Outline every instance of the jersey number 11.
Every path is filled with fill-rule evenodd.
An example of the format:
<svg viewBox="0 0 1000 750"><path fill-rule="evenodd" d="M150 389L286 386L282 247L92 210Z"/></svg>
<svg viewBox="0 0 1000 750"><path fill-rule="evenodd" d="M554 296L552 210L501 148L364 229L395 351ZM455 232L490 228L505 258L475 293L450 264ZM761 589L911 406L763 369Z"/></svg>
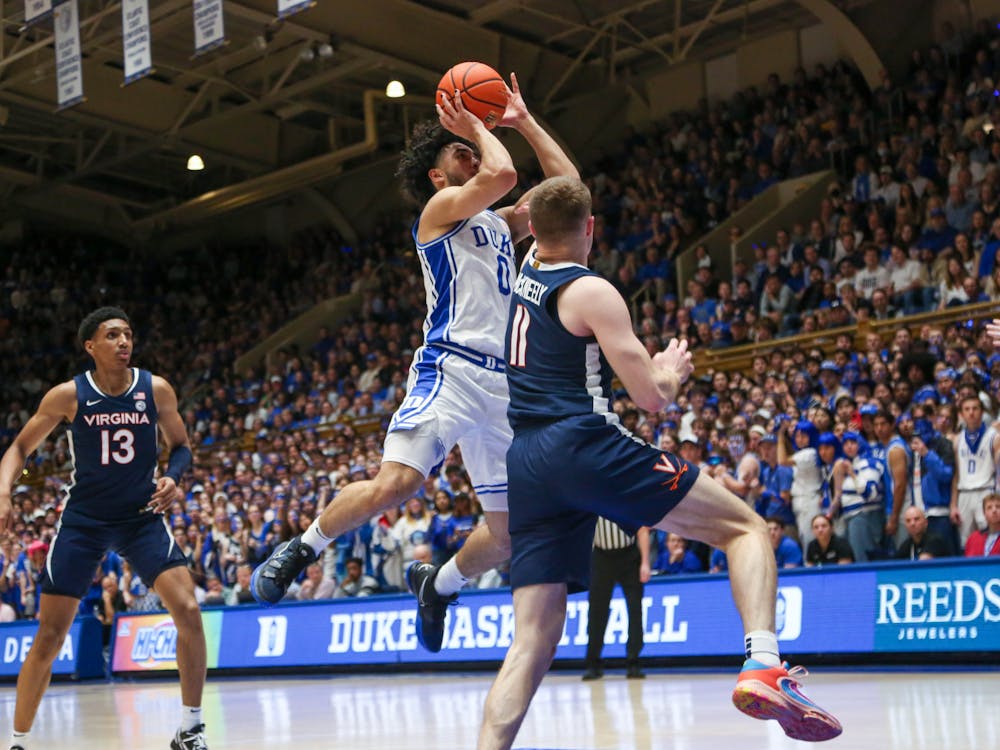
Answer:
<svg viewBox="0 0 1000 750"><path fill-rule="evenodd" d="M515 310L511 330L510 353L509 366L522 367L526 366L527 335L531 320L529 310L522 304L518 304Z"/></svg>

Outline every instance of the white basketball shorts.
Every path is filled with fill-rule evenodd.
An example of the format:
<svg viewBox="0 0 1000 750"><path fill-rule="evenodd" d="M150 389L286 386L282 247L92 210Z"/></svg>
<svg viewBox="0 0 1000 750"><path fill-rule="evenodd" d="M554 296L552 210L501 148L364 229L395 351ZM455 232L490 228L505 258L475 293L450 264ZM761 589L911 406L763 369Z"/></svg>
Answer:
<svg viewBox="0 0 1000 750"><path fill-rule="evenodd" d="M479 502L486 511L507 511L507 482L506 455L512 439L512 431L507 420L508 389L505 375L499 367L489 368L463 358L454 352L434 346L424 346L417 350L409 373L407 397L392 419L384 445L383 461L394 461L414 468L426 477L443 462L453 445L458 444Z"/></svg>

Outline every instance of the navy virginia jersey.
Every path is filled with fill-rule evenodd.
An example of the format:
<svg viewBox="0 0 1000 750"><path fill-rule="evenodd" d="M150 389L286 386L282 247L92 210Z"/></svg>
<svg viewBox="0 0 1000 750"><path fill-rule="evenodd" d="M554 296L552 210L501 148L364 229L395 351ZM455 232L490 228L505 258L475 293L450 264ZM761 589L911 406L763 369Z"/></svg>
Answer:
<svg viewBox="0 0 1000 750"><path fill-rule="evenodd" d="M576 279L596 274L585 267L574 263L545 264L536 260L531 251L514 285L506 339L506 359L510 401L507 415L513 429L546 423L573 416L592 414L603 415L607 423L617 423L617 416L610 410L613 373L595 338L575 336L566 330L559 320L556 306L559 288Z"/></svg>
<svg viewBox="0 0 1000 750"><path fill-rule="evenodd" d="M154 474L157 466L158 454L157 412L153 395L152 376L148 371L132 368L132 384L122 395L108 396L98 388L90 371L76 376L77 412L69 430L73 470L70 483L67 487L62 518L63 523L91 525L135 521L143 507L147 505L155 488Z"/></svg>

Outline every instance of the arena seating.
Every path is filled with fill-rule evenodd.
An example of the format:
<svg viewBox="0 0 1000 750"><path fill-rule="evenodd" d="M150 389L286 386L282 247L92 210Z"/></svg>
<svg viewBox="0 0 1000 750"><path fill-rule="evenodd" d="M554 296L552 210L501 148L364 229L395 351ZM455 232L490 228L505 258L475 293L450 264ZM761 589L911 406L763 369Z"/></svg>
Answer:
<svg viewBox="0 0 1000 750"><path fill-rule="evenodd" d="M992 87L1000 57L997 28L982 23L958 57L915 52L908 77L871 92L848 63L797 72L790 82L773 76L762 86L624 135L621 152L602 155L584 170L594 196L597 231L592 265L636 305L636 332L652 353L679 336L697 352L698 376L671 411L643 414L621 393L615 408L638 435L674 452L689 440L692 459L756 503L761 489L738 476L738 467L762 436L780 433L782 421L808 420L837 436L863 429L861 406L873 403L903 423L917 406L937 437L952 438L958 428L955 398L963 387L980 396L991 418L999 415L1000 359L982 334L982 324L1000 295L1000 137L1000 111ZM216 577L227 597L237 585L239 568L304 528L345 484L377 473L387 419L402 400L410 357L420 342L425 293L411 254L408 214L381 224L364 247L350 247L325 230L305 231L287 247L234 248L159 258L78 238L36 239L17 250L4 270L0 306L0 450L5 449L48 388L86 366L73 337L82 314L102 304L119 304L133 316L137 333L136 363L167 377L177 389L198 459L169 522L181 531L191 567L205 591ZM758 238L754 264L716 268L707 255L684 290L676 290L675 259L776 181L832 167L841 178L815 208L813 220ZM71 462L64 434L55 434L33 457L15 497L19 523L2 548L2 600L23 616L17 572L25 570L28 544L52 539ZM316 303L354 290L365 289L360 313L329 330L321 330L312 346L282 349L261 366L237 373L233 362L269 334ZM323 563L326 577L340 577L345 559L358 553L383 587L402 553L390 530L399 514L390 512L333 544ZM428 528L459 491L475 497L456 449L423 490ZM455 551L428 531L427 541L438 560ZM539 176L525 172L519 189L527 189ZM251 506L260 509L262 525L251 522ZM710 550L700 549L702 566L710 567ZM502 570L483 584L503 582Z"/></svg>

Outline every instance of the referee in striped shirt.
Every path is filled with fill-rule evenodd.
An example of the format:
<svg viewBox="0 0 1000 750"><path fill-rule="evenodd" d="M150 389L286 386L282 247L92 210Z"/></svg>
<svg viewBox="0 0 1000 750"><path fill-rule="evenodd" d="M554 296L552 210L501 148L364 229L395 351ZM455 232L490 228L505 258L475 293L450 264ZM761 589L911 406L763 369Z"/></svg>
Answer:
<svg viewBox="0 0 1000 750"><path fill-rule="evenodd" d="M644 584L650 578L649 544L649 528L640 528L635 536L630 535L614 522L601 517L596 525L589 592L588 642L583 680L596 680L603 676L601 657L612 594L616 583L621 586L627 607L629 626L626 654L626 676L631 679L644 679L638 660L643 644L642 600Z"/></svg>

